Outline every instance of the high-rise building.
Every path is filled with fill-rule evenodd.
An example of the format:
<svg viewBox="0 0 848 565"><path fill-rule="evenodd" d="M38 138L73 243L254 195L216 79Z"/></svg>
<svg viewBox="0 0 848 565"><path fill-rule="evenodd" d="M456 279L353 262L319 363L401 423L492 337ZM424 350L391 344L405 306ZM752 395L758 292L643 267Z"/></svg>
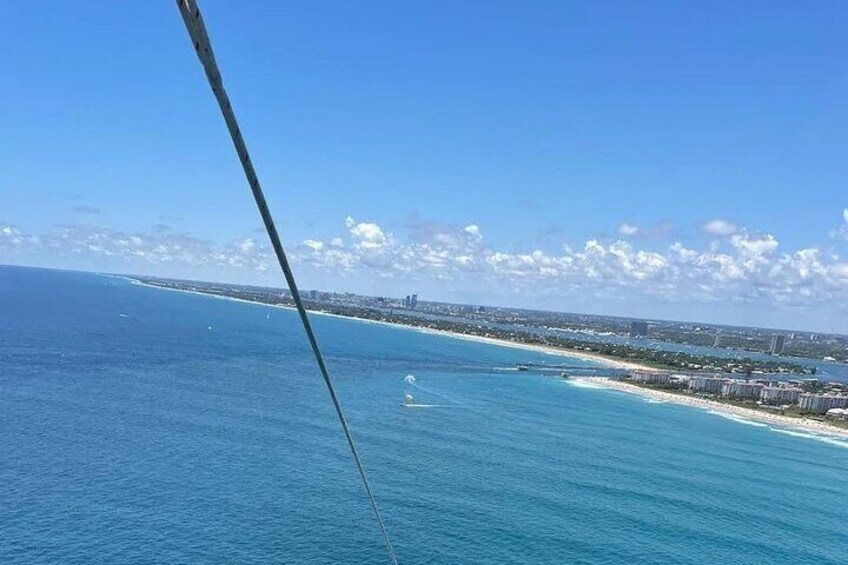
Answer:
<svg viewBox="0 0 848 565"><path fill-rule="evenodd" d="M775 334L771 336L770 349L770 353L776 355L782 354L784 350L786 336L783 334Z"/></svg>
<svg viewBox="0 0 848 565"><path fill-rule="evenodd" d="M630 327L630 336L632 337L647 336L648 332L648 326L647 322L641 321L632 321Z"/></svg>
<svg viewBox="0 0 848 565"><path fill-rule="evenodd" d="M417 294L412 294L410 295L406 295L404 299L404 307L408 309L413 309L417 308L418 298Z"/></svg>
<svg viewBox="0 0 848 565"><path fill-rule="evenodd" d="M722 337L720 332L717 332L714 337L714 340L713 347L720 347L721 345L721 339Z"/></svg>

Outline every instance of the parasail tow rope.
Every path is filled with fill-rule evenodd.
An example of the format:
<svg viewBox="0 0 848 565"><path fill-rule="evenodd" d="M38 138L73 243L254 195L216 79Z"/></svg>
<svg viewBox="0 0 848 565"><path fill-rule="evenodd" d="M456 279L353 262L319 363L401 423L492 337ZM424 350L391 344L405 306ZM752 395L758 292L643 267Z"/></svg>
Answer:
<svg viewBox="0 0 848 565"><path fill-rule="evenodd" d="M228 97L224 89L221 75L218 68L200 11L195 0L177 0L178 7L197 54L222 113L268 235L296 306L297 310L345 436L375 517L384 539L391 563L397 565L398 561L392 543L373 494L347 422L331 381L330 376L299 293L298 288L248 152Z"/></svg>

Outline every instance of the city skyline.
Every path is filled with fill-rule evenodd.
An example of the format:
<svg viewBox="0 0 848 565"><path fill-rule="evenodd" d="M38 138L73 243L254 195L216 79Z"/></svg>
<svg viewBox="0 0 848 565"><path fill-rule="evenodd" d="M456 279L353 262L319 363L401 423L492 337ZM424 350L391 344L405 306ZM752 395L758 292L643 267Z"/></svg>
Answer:
<svg viewBox="0 0 848 565"><path fill-rule="evenodd" d="M216 5L207 22L219 43L218 58L302 287L401 296L417 291L425 299L584 313L847 333L848 323L848 201L844 200L845 84L840 78L845 15L828 2L801 11L766 2L749 4L745 14L722 8L536 5L533 10L504 6L474 6L433 5L429 11L386 6L326 10L258 5L251 11ZM34 6L0 6L5 40L16 52L0 82L7 95L0 116L16 134L0 140L4 173L0 214L0 263L152 275L276 286L281 282L213 101L169 7L139 6L130 14L118 6L59 6L46 16Z"/></svg>

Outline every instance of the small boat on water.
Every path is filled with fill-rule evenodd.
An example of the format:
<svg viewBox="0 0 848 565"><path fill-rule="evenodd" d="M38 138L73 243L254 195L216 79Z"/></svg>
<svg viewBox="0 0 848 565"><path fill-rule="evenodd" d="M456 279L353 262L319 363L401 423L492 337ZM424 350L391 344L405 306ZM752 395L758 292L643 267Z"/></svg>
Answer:
<svg viewBox="0 0 848 565"><path fill-rule="evenodd" d="M414 404L414 399L412 395L408 393L404 395L404 405L406 406L410 406Z"/></svg>
<svg viewBox="0 0 848 565"><path fill-rule="evenodd" d="M517 369L519 371L527 371L528 369L529 368L525 365L518 364Z"/></svg>
<svg viewBox="0 0 848 565"><path fill-rule="evenodd" d="M569 379L570 377L567 373L563 371L560 376L563 379Z"/></svg>

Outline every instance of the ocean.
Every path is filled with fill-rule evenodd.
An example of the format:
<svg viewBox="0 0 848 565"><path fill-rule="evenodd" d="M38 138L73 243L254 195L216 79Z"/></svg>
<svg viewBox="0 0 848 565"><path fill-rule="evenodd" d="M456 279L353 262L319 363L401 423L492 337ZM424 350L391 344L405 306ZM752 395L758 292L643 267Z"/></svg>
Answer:
<svg viewBox="0 0 848 565"><path fill-rule="evenodd" d="M282 309L144 287L116 277L0 266L0 563L124 564L149 563L386 563L385 551L343 437L295 313ZM514 370L517 363L560 363L554 356L378 324L313 315L315 328L402 564L672 563L677 564L845 563L848 559L848 443L721 416L686 406L651 403L627 393L577 385L548 375ZM406 392L428 407L401 408ZM567 360L574 367L591 368L590 361Z"/></svg>

